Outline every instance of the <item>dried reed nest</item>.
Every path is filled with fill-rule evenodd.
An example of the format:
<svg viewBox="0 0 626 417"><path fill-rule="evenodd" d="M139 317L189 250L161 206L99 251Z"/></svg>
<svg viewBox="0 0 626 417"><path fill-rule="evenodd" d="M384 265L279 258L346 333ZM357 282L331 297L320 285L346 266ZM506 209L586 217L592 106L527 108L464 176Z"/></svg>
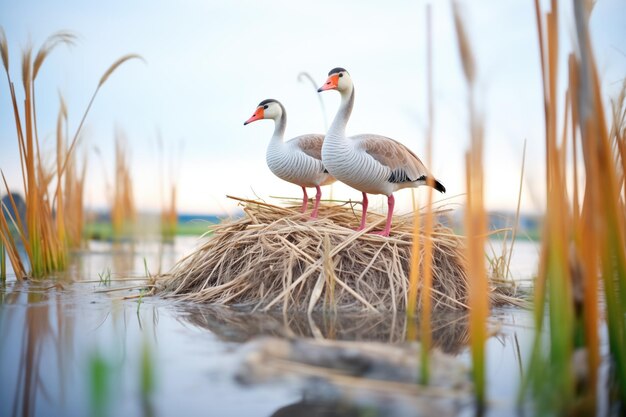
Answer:
<svg viewBox="0 0 626 417"><path fill-rule="evenodd" d="M177 263L169 273L156 279L156 290L160 295L198 302L251 307L256 310L311 311L318 309L332 310L337 308L377 312L400 311L406 309L409 286L408 278L412 241L412 215L395 216L391 237L383 237L366 233L374 229L381 229L385 217L374 213L368 214L368 228L361 232L355 232L361 213L350 204L321 206L318 220L311 220L294 208L284 208L258 201L237 199L243 204L245 214L243 218L218 224L213 230L213 234L194 252ZM432 234L433 244L433 308L466 309L468 294L463 252L463 239L438 222ZM491 304L513 303L517 300L500 290L500 285L492 285L490 293Z"/></svg>

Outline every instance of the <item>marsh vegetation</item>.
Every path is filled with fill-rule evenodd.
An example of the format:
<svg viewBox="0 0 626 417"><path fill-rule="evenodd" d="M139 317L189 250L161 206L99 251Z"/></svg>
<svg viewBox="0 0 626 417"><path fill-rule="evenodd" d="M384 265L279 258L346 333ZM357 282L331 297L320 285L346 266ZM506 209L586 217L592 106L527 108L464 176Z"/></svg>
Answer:
<svg viewBox="0 0 626 417"><path fill-rule="evenodd" d="M465 200L460 231L447 226L452 209L444 203L434 203L431 187L409 215L395 216L390 237L367 234L386 220L383 215L371 213L367 228L356 233L361 207L352 201L324 200L317 219L307 219L286 200L237 199L244 215L201 227L193 238L184 238L177 205L182 151L167 152L159 133L157 143L161 212L151 217L158 233L143 233L134 193L137 187L130 150L120 130L116 135L114 161L101 160L110 205L97 241L93 239L94 221L85 207L86 179L94 164L82 142L84 125L100 91L127 61L142 59L138 54L123 55L103 72L76 127L70 125L67 102L59 97L52 153L42 150L36 100L45 90L37 82L49 55L61 46L74 44L77 36L64 30L48 37L39 48L24 47L19 64L22 90L18 93L9 56L9 41L0 29L0 49L15 126L24 208L2 172L4 201L0 207L0 333L1 415L64 415L197 414L210 408L222 415L251 414L293 415L315 410L346 415L499 415L520 412L532 415L621 415L626 403L626 81L617 97L605 97L589 34L590 2L573 2L573 50L562 52L560 2L552 0L547 8L534 1L543 86L546 203L540 242L516 240L527 147L522 154L517 210L512 227L494 230L487 224L485 137L486 114L472 38L460 9L454 1L451 16L466 97ZM432 11L428 5L423 33L426 40L426 165L433 159L435 106Z"/></svg>

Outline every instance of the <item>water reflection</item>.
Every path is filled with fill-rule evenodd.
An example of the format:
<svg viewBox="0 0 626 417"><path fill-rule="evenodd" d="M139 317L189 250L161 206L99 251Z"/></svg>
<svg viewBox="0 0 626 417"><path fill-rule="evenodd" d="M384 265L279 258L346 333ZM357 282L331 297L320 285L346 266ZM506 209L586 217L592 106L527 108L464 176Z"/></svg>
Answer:
<svg viewBox="0 0 626 417"><path fill-rule="evenodd" d="M174 246L151 243L94 244L90 252L76 255L69 272L50 281L21 283L10 280L0 287L0 389L0 415L177 415L196 415L212 409L219 416L238 415L331 415L342 416L363 415L363 410L338 398L286 383L264 386L240 387L233 377L241 361L239 345L261 335L343 341L374 341L396 345L411 341L419 332L419 322L403 316L352 313L328 314L315 313L310 317L303 313L263 313L216 307L200 306L152 298L124 301L123 296L137 294L137 290L102 293L98 291L129 287L132 282L115 280L144 276L144 260L153 274L160 268L166 270L196 243L195 239L177 240ZM513 342L519 328L504 328L501 339L492 338L488 343L492 359L493 398L508 398L511 410L519 379L519 355L523 355L531 330L522 330L520 348ZM433 316L433 346L466 361L468 334L467 316L458 312L437 311ZM112 281L106 285L99 282L98 274L107 268L112 270ZM511 322L506 317L521 314L516 310L499 318Z"/></svg>
<svg viewBox="0 0 626 417"><path fill-rule="evenodd" d="M34 284L15 283L9 292L5 290L2 304L25 305L25 309L2 309L0 320L0 332L2 339L16 342L17 346L4 343L0 353L2 366L0 370L3 381L8 381L7 372L15 375L14 393L10 402L12 415L32 416L37 413L38 396L43 396L47 402L65 399L66 394L66 373L68 369L68 358L72 353L71 345L66 349L62 348L72 336L72 321L60 313L59 285L52 282L42 282ZM47 378L45 373L52 372L57 378ZM2 384L5 391L13 387ZM10 362L5 358L11 358Z"/></svg>
<svg viewBox="0 0 626 417"><path fill-rule="evenodd" d="M67 276L54 281L8 283L2 290L0 310L0 386L0 415L24 416L45 415L111 415L106 412L112 399L119 396L124 381L137 381L145 415L152 415L152 396L154 388L154 367L151 353L153 341L149 339L142 348L137 339L143 332L137 330L141 320L144 328L153 329L157 319L155 306L147 307L135 316L129 314L131 305L92 292L96 285L63 283ZM149 329L143 338L153 334ZM130 360L126 359L130 351Z"/></svg>
<svg viewBox="0 0 626 417"><path fill-rule="evenodd" d="M406 315L377 314L352 312L330 313L313 312L310 316L303 312L290 312L286 314L279 312L254 312L214 306L185 305L179 308L181 320L210 331L225 341L243 343L257 336L267 335L281 337L319 338L335 340L370 341L389 343L399 343L411 340L420 340L410 335L419 335L419 319L407 319ZM469 331L468 314L455 310L438 310L433 313L432 328L432 347L450 354L457 354L469 343Z"/></svg>
<svg viewBox="0 0 626 417"><path fill-rule="evenodd" d="M280 408L270 415L270 417L358 417L366 415L366 411L351 405L338 402L332 402L326 403L315 400L310 400L305 399Z"/></svg>

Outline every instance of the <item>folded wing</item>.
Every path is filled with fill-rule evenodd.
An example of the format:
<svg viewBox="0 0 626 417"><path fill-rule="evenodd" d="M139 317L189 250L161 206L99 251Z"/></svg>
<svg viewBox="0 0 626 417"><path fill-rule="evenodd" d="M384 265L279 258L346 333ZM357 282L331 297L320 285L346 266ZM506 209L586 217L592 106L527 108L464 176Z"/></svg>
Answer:
<svg viewBox="0 0 626 417"><path fill-rule="evenodd" d="M414 182L419 180L423 180L430 174L422 162L412 151L402 144L390 138L378 135L365 134L351 137L356 143L356 147L369 155L384 166L388 167L390 171L388 181L394 183L399 183Z"/></svg>

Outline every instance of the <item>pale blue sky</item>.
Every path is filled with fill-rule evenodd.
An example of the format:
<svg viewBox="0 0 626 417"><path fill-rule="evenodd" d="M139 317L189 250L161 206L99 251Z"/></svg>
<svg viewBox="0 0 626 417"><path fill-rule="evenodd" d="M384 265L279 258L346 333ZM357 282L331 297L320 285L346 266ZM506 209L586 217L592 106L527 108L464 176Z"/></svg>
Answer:
<svg viewBox="0 0 626 417"><path fill-rule="evenodd" d="M398 139L422 156L425 151L425 1L314 1L120 1L95 2L71 1L0 0L0 21L10 42L12 77L19 81L19 51L30 39L37 48L47 35L64 28L81 36L78 45L70 49L61 47L52 54L37 80L39 131L48 148L52 147L59 90L68 100L72 132L102 72L118 57L129 52L141 53L148 63L130 62L113 75L98 97L86 124L84 149L101 148L109 175L113 172L113 142L115 126L125 130L131 154L138 206L142 209L159 208L158 164L155 140L159 129L170 150L184 143L179 180L179 206L182 211L201 212L233 211L235 204L225 199L226 194L241 196L299 195L299 189L272 176L265 164L264 152L273 129L271 120L242 126L260 100L273 97L282 101L288 113L287 137L324 130L316 94L310 85L297 82L297 73L307 71L321 84L330 68L343 66L351 73L356 89L356 103L347 133L378 133ZM533 1L527 0L461 2L478 61L481 104L486 120L486 195L490 209L509 209L515 206L523 140L528 139L527 187L522 204L526 210L540 210L543 203L543 107ZM433 6L436 123L432 171L447 186L449 196L464 193L463 154L468 145L466 101L449 1L435 1ZM591 19L592 35L605 93L616 93L626 72L626 2L619 0L599 0ZM7 86L3 76L0 82L0 165L14 188L20 187L18 154ZM88 204L99 207L107 205L101 163L89 150ZM567 53L572 33L570 2L562 1L562 54ZM340 97L334 92L323 93L329 120L334 114ZM359 193L344 186L334 187L334 198L361 198ZM398 192L400 212L409 208L411 191ZM384 200L374 199L376 208Z"/></svg>

